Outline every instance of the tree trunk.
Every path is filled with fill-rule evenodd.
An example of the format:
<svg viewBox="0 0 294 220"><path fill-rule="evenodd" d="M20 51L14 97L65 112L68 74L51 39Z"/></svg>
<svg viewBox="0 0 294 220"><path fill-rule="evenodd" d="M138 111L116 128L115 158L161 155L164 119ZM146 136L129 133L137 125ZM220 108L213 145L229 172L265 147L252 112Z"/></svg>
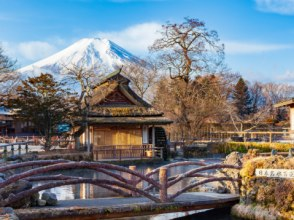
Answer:
<svg viewBox="0 0 294 220"><path fill-rule="evenodd" d="M73 136L75 141L75 148L76 150L80 150L81 149L80 136L85 132L86 126L82 125L83 126L80 126L78 130L74 132Z"/></svg>
<svg viewBox="0 0 294 220"><path fill-rule="evenodd" d="M80 136L74 136L75 144L75 149L78 150L79 150L81 146L80 143Z"/></svg>

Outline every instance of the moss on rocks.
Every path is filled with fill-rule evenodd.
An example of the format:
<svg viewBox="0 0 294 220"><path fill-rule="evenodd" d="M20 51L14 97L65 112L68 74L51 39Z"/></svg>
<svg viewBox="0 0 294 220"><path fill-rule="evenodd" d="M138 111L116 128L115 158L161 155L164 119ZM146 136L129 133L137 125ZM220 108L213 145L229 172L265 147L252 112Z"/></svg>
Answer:
<svg viewBox="0 0 294 220"><path fill-rule="evenodd" d="M285 158L281 156L272 156L270 157L260 157L247 160L244 164L240 173L242 180L240 199L241 205L237 205L233 210L233 214L237 215L237 216L249 219L294 219L294 179L276 178L271 178L255 176L255 169L294 169L294 158ZM258 212L254 207L258 207ZM270 216L266 218L263 216Z"/></svg>

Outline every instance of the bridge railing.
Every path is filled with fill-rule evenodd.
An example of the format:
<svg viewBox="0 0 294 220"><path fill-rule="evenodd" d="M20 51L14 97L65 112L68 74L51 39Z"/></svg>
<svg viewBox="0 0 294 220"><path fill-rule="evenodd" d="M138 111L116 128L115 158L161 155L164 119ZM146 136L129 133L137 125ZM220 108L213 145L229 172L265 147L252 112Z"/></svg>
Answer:
<svg viewBox="0 0 294 220"><path fill-rule="evenodd" d="M240 169L239 166L220 164L212 164L208 165L200 161L186 161L169 164L156 169L146 174L141 174L140 172L136 171L134 165L128 168L110 164L94 162L75 162L64 160L41 160L39 161L32 161L6 165L0 167L0 172L6 172L10 170L27 167L27 168L32 167L33 168L10 176L7 179L0 183L0 188L4 188L20 180L37 181L45 181L45 183L18 193L12 196L5 198L0 201L0 207L9 206L9 205L18 201L23 198L30 196L38 192L43 190L65 185L71 185L85 183L96 185L114 192L122 196L143 196L157 203L160 202L169 202L181 194L195 187L206 183L218 181L240 181L229 177L216 177L201 173L201 172L214 169L221 169L225 168L230 169ZM112 180L85 178L73 176L67 176L60 174L50 175L50 172L64 170L70 170L74 169L88 169L110 176ZM168 195L168 188L185 178L189 178L192 177L202 177L201 181L192 183L173 194ZM179 166L186 166L188 165L197 165L198 167L185 172L176 176L170 177L168 179L168 168ZM140 182L146 182L148 186L144 188L137 187ZM154 188L159 191L159 196L149 191ZM116 172L128 173L129 178L126 178ZM158 174L159 176L159 180L157 180L153 177Z"/></svg>
<svg viewBox="0 0 294 220"><path fill-rule="evenodd" d="M162 187L161 189L160 196L162 193L161 201L171 201L183 193L195 187L208 183L213 182L234 181L238 182L241 180L228 177L216 177L211 175L204 174L200 172L211 170L224 169L224 168L229 169L235 169L239 170L242 168L239 166L224 164L215 164L207 165L206 163L193 161L181 161L183 162L178 162L166 165L158 168L146 174L147 177L151 177L158 173L159 177L159 181ZM193 177L200 177L201 181L196 182L185 187L179 190L175 193L169 196L167 195L168 189L177 183L186 178L190 178ZM189 165L196 165L200 167L198 167L185 172L186 173L179 174L175 176L167 177L168 169L174 167L183 166L187 166ZM153 185L148 185L144 190L148 191L155 187L151 186ZM137 183L141 182L139 180Z"/></svg>

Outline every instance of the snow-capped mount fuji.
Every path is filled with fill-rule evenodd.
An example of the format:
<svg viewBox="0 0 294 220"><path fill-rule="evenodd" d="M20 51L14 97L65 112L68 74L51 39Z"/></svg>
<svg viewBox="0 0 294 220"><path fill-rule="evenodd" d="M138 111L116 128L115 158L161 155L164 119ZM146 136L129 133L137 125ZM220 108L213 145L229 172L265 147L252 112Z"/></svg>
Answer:
<svg viewBox="0 0 294 220"><path fill-rule="evenodd" d="M132 54L113 42L107 39L93 38L83 38L66 48L59 52L39 61L27 66L20 69L18 71L23 77L30 76L38 76L41 72L46 73L50 73L54 75L59 78L63 71L66 65L68 68L72 65L82 66L86 68L92 68L96 66L108 71L112 71L118 68L127 63L133 62L139 62L140 59Z"/></svg>

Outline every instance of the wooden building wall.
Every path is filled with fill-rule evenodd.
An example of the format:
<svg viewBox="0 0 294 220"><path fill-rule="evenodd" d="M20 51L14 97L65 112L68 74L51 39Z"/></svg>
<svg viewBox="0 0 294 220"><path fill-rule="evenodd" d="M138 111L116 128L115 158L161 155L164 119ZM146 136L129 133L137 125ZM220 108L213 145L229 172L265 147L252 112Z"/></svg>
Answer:
<svg viewBox="0 0 294 220"><path fill-rule="evenodd" d="M139 126L136 126L132 127L93 127L92 140L94 141L92 142L94 147L96 146L119 145L141 145L142 143L142 128Z"/></svg>

